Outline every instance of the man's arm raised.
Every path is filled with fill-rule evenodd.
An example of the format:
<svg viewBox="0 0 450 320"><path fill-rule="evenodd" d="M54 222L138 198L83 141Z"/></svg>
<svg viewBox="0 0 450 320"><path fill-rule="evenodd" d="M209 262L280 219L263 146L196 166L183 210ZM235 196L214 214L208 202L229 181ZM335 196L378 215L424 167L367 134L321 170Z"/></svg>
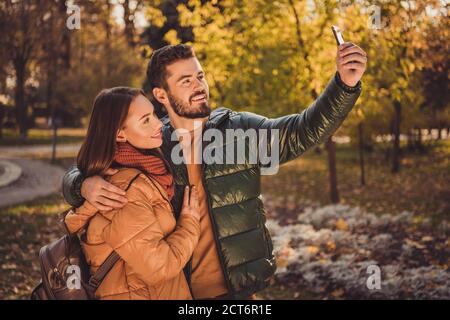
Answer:
<svg viewBox="0 0 450 320"><path fill-rule="evenodd" d="M269 137L267 141L269 150L271 153L270 138L271 130L278 130L279 140L279 160L280 164L295 158L314 146L324 141L337 130L353 107L358 99L362 89L360 80L365 70L367 58L364 51L353 43L346 43L338 47L336 62L337 71L322 93L309 107L298 114L289 115L274 119L270 119L253 113L243 112L243 120L247 128L264 129L268 130Z"/></svg>

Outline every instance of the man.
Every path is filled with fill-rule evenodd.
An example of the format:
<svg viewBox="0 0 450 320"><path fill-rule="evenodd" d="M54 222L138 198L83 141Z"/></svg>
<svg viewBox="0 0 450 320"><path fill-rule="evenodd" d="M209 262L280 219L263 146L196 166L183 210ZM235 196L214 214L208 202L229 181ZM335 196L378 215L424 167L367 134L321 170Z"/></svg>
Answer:
<svg viewBox="0 0 450 320"><path fill-rule="evenodd" d="M248 112L235 112L222 107L211 112L209 105L209 90L204 72L191 47L186 45L166 46L154 52L148 66L147 75L150 88L149 96L157 111L169 115L163 118L164 125L163 132L164 140L162 151L171 164L177 189L173 204L177 215L180 208L183 187L187 184L196 185L199 193L201 220L201 235L198 245L185 269L185 273L194 299L246 299L267 286L277 266L269 233L265 226L265 216L260 194L260 178L262 166L260 162L254 163L247 161L231 164L198 162L194 161L201 147L205 146L202 136L208 129L215 129L223 133L227 130L264 130L277 131L279 138L279 162L284 163L297 157L313 146L323 141L339 127L356 102L361 92L361 78L366 68L367 56L361 48L351 43L346 43L338 47L337 71L319 98L302 113L271 119ZM108 210L121 207L126 201L122 191L109 184L99 176L84 178L77 168L72 168L65 176L62 190L67 201L76 207L86 199L100 210ZM172 152L179 141L173 138L173 133L181 129L188 133L179 139L192 143L183 145L183 155L187 163L175 163Z"/></svg>

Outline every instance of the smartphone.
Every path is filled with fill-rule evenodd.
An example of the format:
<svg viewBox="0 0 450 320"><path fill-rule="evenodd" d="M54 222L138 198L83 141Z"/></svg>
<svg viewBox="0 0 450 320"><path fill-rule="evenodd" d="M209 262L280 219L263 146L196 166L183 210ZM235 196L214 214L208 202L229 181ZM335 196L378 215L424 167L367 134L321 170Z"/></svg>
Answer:
<svg viewBox="0 0 450 320"><path fill-rule="evenodd" d="M334 25L331 27L335 38L338 46L344 43L344 40L341 32L339 27Z"/></svg>

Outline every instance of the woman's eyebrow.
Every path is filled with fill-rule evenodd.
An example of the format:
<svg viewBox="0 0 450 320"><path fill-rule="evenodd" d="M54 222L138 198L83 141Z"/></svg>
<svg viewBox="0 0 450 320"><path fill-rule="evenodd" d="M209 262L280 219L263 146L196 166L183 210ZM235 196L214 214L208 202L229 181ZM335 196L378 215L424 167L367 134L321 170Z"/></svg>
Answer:
<svg viewBox="0 0 450 320"><path fill-rule="evenodd" d="M140 120L147 116L151 115L151 113L147 113L143 115L139 120Z"/></svg>

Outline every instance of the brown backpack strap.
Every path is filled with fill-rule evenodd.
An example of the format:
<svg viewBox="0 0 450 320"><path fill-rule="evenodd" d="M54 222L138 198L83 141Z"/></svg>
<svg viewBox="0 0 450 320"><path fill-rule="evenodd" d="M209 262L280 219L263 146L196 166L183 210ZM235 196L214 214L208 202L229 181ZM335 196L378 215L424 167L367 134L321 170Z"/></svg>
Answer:
<svg viewBox="0 0 450 320"><path fill-rule="evenodd" d="M112 268L116 262L120 259L120 256L114 251L111 252L111 253L106 259L95 273L91 277L89 281L89 285L96 289L101 283L105 277Z"/></svg>
<svg viewBox="0 0 450 320"><path fill-rule="evenodd" d="M66 210L59 214L58 219L58 224L64 231L67 235L71 235L74 233L71 233L68 229L66 224L65 223L65 219L68 213L71 211L75 210L75 207L70 207L70 208Z"/></svg>
<svg viewBox="0 0 450 320"><path fill-rule="evenodd" d="M91 277L89 281L89 285L96 290L111 269L120 258L120 256L113 250L111 253L105 260L98 269ZM128 185L125 190L126 191L130 188L133 182L138 178L141 173L139 173L131 179Z"/></svg>

